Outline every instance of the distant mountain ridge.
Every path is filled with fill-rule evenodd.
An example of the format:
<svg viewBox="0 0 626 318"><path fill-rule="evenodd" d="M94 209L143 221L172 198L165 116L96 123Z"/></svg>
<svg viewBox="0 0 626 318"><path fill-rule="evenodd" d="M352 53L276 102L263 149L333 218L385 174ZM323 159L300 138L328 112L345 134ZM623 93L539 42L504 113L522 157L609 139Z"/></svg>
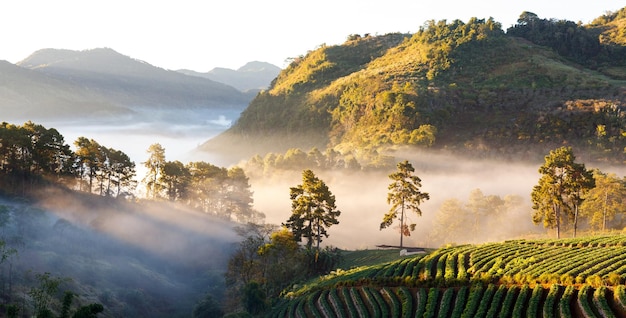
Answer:
<svg viewBox="0 0 626 318"><path fill-rule="evenodd" d="M3 108L3 120L26 117L32 120L43 118L65 120L76 118L107 119L115 120L126 119L130 121L145 117L151 110L163 110L167 111L221 109L239 112L245 108L256 93L245 93L227 84L196 76L191 76L157 67L146 62L123 55L109 48L99 48L80 51L57 49L43 49L35 52L28 57L14 65L7 62L0 62L0 102Z"/></svg>
<svg viewBox="0 0 626 318"><path fill-rule="evenodd" d="M281 69L275 65L264 62L254 61L248 63L236 70L218 67L211 70L209 72L203 73L190 70L179 70L177 71L187 75L202 77L232 86L243 92L246 92L251 90L258 91L267 88L273 79L280 73Z"/></svg>

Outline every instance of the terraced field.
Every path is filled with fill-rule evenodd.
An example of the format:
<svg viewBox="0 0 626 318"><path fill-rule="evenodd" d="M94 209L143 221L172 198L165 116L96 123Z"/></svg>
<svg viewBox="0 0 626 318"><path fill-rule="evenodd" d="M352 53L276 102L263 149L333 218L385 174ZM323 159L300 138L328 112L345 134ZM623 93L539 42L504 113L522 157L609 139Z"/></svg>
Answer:
<svg viewBox="0 0 626 318"><path fill-rule="evenodd" d="M364 266L344 271L340 270L291 292L276 306L270 316L275 317L626 317L626 236L602 236L555 240L518 240L478 245L467 245L440 249L424 256L409 257L392 262L371 266Z"/></svg>

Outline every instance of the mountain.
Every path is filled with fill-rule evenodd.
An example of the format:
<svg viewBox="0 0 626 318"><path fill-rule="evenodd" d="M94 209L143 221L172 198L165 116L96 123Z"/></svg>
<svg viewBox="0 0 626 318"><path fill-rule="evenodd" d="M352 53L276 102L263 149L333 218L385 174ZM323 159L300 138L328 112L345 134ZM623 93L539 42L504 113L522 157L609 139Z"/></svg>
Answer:
<svg viewBox="0 0 626 318"><path fill-rule="evenodd" d="M38 51L15 65L1 63L0 89L8 93L2 95L2 101L8 111L4 118L24 117L25 113L31 113L37 118L32 119L55 117L61 119L90 117L95 118L105 117L119 119L121 115L139 117L147 112L156 110L177 111L183 110L224 109L241 110L246 107L251 97L230 86L203 78L189 76L173 71L169 71L129 57L107 48L99 48L90 50L80 51L45 49Z"/></svg>
<svg viewBox="0 0 626 318"><path fill-rule="evenodd" d="M20 67L5 61L0 61L0 102L3 112L3 120L10 120L14 118L45 118L56 117L60 114L68 118L78 115L89 117L95 117L103 115L123 116L132 112L121 105L116 104L109 100L105 96L77 88L75 84L38 72Z"/></svg>
<svg viewBox="0 0 626 318"><path fill-rule="evenodd" d="M178 70L183 74L200 77L207 78L211 80L229 85L238 89L243 92L252 91L257 92L268 87L273 79L280 73L281 69L275 65L264 62L254 61L248 63L236 70L225 68L215 68L208 72L202 73L189 70Z"/></svg>
<svg viewBox="0 0 626 318"><path fill-rule="evenodd" d="M427 147L468 153L482 157L538 159L557 145L568 144L581 147L591 158L621 157L626 143L626 121L621 113L626 102L626 47L617 39L622 35L610 26L624 23L626 8L586 26L564 20L542 19L533 13L523 12L519 24L505 31L497 21L473 18L468 21L430 21L415 34L390 34L379 36L352 36L342 45L323 46L294 61L281 72L269 88L258 95L231 128L202 146L202 150L225 149L223 145L239 145L228 155L245 157L266 151L282 151L294 147L329 147L344 153L374 153L406 146Z"/></svg>

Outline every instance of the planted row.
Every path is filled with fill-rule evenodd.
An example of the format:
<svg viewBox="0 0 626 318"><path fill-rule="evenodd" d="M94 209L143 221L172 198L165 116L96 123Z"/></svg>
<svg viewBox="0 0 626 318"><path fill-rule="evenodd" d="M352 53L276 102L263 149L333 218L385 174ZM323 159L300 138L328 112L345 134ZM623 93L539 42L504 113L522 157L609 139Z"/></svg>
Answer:
<svg viewBox="0 0 626 318"><path fill-rule="evenodd" d="M368 286L358 287L346 287L315 292L305 296L297 297L282 305L270 316L277 317L447 317L549 317L570 316L574 312L584 312L587 316L622 317L626 311L626 289L623 285L614 289L604 287L594 288L589 285L583 285L578 291L573 285L567 286L555 284L545 289L541 284L517 286L496 285L491 284L486 286L478 285L471 287L465 286L461 288L414 288L400 287L396 288L386 287L380 288ZM572 302L572 297L576 297L576 301Z"/></svg>

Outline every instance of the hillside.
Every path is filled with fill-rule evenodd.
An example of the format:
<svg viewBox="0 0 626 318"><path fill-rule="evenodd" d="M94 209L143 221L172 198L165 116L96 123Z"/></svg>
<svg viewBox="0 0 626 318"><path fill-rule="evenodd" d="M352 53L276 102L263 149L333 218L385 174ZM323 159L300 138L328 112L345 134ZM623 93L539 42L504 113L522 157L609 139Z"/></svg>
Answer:
<svg viewBox="0 0 626 318"><path fill-rule="evenodd" d="M190 70L179 70L177 71L187 75L202 77L234 87L243 92L251 91L257 93L259 91L268 87L274 78L280 73L281 69L273 64L257 61L250 62L236 70L225 68L215 68L205 73L197 72Z"/></svg>
<svg viewBox="0 0 626 318"><path fill-rule="evenodd" d="M305 285L294 287L273 310L269 317L303 317L320 316L353 317L377 316L386 317L595 317L617 317L626 315L626 289L623 284L626 276L626 237L621 235L554 240L518 240L478 245L465 245L439 249L427 255L411 256L392 262L337 271Z"/></svg>
<svg viewBox="0 0 626 318"><path fill-rule="evenodd" d="M170 111L220 109L241 111L248 103L252 97L241 92L231 86L206 79L166 70L129 57L107 48L80 51L46 49L40 50L15 65L2 63L0 86L5 120L35 120L44 119L69 120L75 118L122 120L138 121L146 114L158 110Z"/></svg>
<svg viewBox="0 0 626 318"><path fill-rule="evenodd" d="M541 19L533 14L527 14L533 23L523 20L505 33L496 21L473 18L466 22L430 21L415 34L391 34L380 36L350 36L343 45L321 47L296 60L280 73L269 89L258 95L229 130L202 146L207 152L227 145L241 145L232 150L232 156L248 156L265 151L281 151L294 147L331 147L341 152L381 150L407 145L464 152L483 157L539 159L549 148L566 143L586 148L591 159L620 159L626 141L621 133L626 127L621 111L626 101L626 83L620 75L626 68L619 32L611 32L625 20L619 13L589 26L580 26L564 21ZM610 128L606 135L597 136L598 126ZM539 27L547 24L551 33L541 33ZM559 37L560 32L572 32L573 37Z"/></svg>
<svg viewBox="0 0 626 318"><path fill-rule="evenodd" d="M31 299L19 299L37 284L36 275L50 273L51 277L62 279L61 292L68 290L76 293L78 304L101 303L105 309L99 317L188 317L194 306L208 294L218 299L222 297L224 286L223 275L232 247L238 239L233 229L234 224L172 204L153 202L135 203L65 190L59 187L49 187L26 201L0 196L0 232L6 245L2 245L2 254L9 248L16 248L17 254L0 263L3 274L0 278L3 288L3 304L23 302L23 314L31 313ZM60 303L56 299L49 304L52 309L60 309Z"/></svg>

